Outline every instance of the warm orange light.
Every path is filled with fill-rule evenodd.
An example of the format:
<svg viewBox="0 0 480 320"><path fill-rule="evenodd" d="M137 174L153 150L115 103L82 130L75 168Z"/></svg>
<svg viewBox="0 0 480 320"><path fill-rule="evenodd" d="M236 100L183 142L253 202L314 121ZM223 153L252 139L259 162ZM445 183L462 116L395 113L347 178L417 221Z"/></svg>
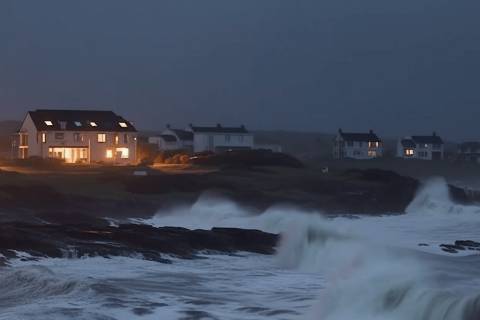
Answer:
<svg viewBox="0 0 480 320"><path fill-rule="evenodd" d="M109 150L106 151L106 158L108 159L112 159L113 157L113 151L109 149Z"/></svg>

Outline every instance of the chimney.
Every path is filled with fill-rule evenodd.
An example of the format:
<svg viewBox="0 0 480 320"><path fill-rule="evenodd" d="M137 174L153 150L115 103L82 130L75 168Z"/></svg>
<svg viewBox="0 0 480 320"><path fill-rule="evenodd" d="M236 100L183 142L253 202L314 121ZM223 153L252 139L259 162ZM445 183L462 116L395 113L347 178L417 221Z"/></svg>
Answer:
<svg viewBox="0 0 480 320"><path fill-rule="evenodd" d="M373 130L371 128L369 131L370 134L373 134Z"/></svg>
<svg viewBox="0 0 480 320"><path fill-rule="evenodd" d="M341 135L343 132L341 128L339 128L338 131Z"/></svg>
<svg viewBox="0 0 480 320"><path fill-rule="evenodd" d="M220 123L217 123L217 128L221 128L222 127Z"/></svg>
<svg viewBox="0 0 480 320"><path fill-rule="evenodd" d="M433 133L434 138L435 136L436 138L436 134L437 135L435 131Z"/></svg>
<svg viewBox="0 0 480 320"><path fill-rule="evenodd" d="M245 125L243 123L241 126L241 129L245 129Z"/></svg>
<svg viewBox="0 0 480 320"><path fill-rule="evenodd" d="M170 129L171 127L170 123L169 125L168 123L166 126L167 129Z"/></svg>

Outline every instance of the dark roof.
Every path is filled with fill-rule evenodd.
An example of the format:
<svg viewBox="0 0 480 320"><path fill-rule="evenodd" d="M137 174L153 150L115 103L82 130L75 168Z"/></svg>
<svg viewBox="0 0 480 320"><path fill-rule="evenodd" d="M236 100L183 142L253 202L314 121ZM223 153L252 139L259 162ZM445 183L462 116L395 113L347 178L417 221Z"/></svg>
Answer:
<svg viewBox="0 0 480 320"><path fill-rule="evenodd" d="M411 139L403 139L402 138L401 143L404 148L416 148L416 143Z"/></svg>
<svg viewBox="0 0 480 320"><path fill-rule="evenodd" d="M377 135L372 131L371 131L367 133L347 133L340 130L339 133L344 140L347 141L352 141L373 142L381 142L381 141Z"/></svg>
<svg viewBox="0 0 480 320"><path fill-rule="evenodd" d="M135 127L130 122L110 111L98 111L76 110L52 110L40 109L28 113L32 119L38 131L60 131L64 130L73 131L95 131L118 132L136 132ZM53 125L49 127L44 121L51 121ZM98 125L93 128L90 124L90 122L94 122ZM122 127L120 123L126 123L127 127ZM62 122L66 126L62 129ZM81 125L77 127L76 122Z"/></svg>
<svg viewBox="0 0 480 320"><path fill-rule="evenodd" d="M216 126L210 127L206 127L194 126L192 125L190 126L193 131L193 132L208 133L234 133L245 134L249 133L243 125L239 127L224 127L219 124Z"/></svg>
<svg viewBox="0 0 480 320"><path fill-rule="evenodd" d="M183 141L188 140L193 140L193 133L190 131L178 129L171 129L178 137L179 138Z"/></svg>
<svg viewBox="0 0 480 320"><path fill-rule="evenodd" d="M166 134L163 134L159 136L164 139L167 142L176 142L177 140L177 138L173 135Z"/></svg>
<svg viewBox="0 0 480 320"><path fill-rule="evenodd" d="M443 144L443 140L438 136L436 135L432 135L428 136L412 136L411 139L417 144Z"/></svg>
<svg viewBox="0 0 480 320"><path fill-rule="evenodd" d="M480 142L465 142L459 145L459 150L460 152L469 153L480 153Z"/></svg>

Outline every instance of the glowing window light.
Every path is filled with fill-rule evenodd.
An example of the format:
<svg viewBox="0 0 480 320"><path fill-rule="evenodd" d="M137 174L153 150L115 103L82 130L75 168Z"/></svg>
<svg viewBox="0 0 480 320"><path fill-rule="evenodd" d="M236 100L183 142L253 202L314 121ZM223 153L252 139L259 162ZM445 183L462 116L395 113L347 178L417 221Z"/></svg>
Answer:
<svg viewBox="0 0 480 320"><path fill-rule="evenodd" d="M43 122L48 126L53 126L53 122L48 120Z"/></svg>
<svg viewBox="0 0 480 320"><path fill-rule="evenodd" d="M109 149L109 150L106 151L106 158L108 159L112 159L113 157L113 151Z"/></svg>
<svg viewBox="0 0 480 320"><path fill-rule="evenodd" d="M76 127L81 127L82 126L81 122L77 121L74 122Z"/></svg>
<svg viewBox="0 0 480 320"><path fill-rule="evenodd" d="M129 127L128 126L127 123L123 122L119 122L120 127L125 128Z"/></svg>
<svg viewBox="0 0 480 320"><path fill-rule="evenodd" d="M127 148L117 148L116 150L117 154L120 154L120 158L123 159L129 159L129 149Z"/></svg>
<svg viewBox="0 0 480 320"><path fill-rule="evenodd" d="M97 123L92 121L91 123L90 121L90 126L95 127L99 126L97 124Z"/></svg>
<svg viewBox="0 0 480 320"><path fill-rule="evenodd" d="M105 143L106 141L106 134L102 133L101 133L97 135L97 142L101 143Z"/></svg>

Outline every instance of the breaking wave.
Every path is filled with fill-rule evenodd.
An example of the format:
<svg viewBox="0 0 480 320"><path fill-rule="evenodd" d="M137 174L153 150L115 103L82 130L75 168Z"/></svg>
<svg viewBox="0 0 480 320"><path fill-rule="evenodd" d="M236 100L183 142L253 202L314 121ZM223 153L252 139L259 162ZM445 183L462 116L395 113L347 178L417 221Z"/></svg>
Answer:
<svg viewBox="0 0 480 320"><path fill-rule="evenodd" d="M420 254L415 247L399 248L393 243L387 243L375 233L382 234L383 221L389 221L389 217L362 218L357 220L344 218L328 219L315 212L303 212L295 208L275 207L259 214L244 209L225 199L200 198L193 206L180 208L161 213L146 222L158 226L180 226L193 229L208 229L212 227L228 227L253 228L282 234L282 239L277 251L277 260L280 266L323 274L328 284L310 313L309 319L330 320L348 320L352 319L369 320L480 320L480 293L477 286L469 285L469 278L480 279L480 273L469 273L462 269L462 258L443 257L439 259L433 254ZM428 223L425 219L435 220L437 216L458 215L470 220L473 214L478 222L480 207L455 204L450 200L447 183L441 179L434 179L427 182L409 206L406 215L393 217L391 221L402 224L404 220L409 224ZM436 228L447 231L450 226L456 226L458 222L449 217L432 224L430 229L413 230L428 233ZM480 266L480 258L471 259L470 264ZM461 281L446 281L447 278L461 278ZM462 233L453 235L462 238Z"/></svg>

